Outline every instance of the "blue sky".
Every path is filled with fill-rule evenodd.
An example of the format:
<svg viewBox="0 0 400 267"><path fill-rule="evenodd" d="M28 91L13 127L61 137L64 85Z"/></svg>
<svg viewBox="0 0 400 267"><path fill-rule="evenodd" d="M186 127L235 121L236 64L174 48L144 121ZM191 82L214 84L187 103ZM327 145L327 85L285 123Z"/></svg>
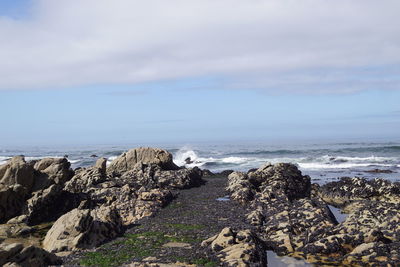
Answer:
<svg viewBox="0 0 400 267"><path fill-rule="evenodd" d="M0 111L2 115L0 137L0 146L33 145L79 145L92 144L229 142L246 141L291 141L315 140L319 141L354 140L398 141L400 130L399 36L400 20L392 10L400 5L393 1L382 1L378 8L374 1L339 1L325 5L320 1L305 1L305 6L293 11L293 1L271 1L265 6L253 6L247 3L235 10L228 11L210 1L192 2L199 14L187 16L192 7L175 1L157 9L135 1L118 0L110 13L109 1L20 1L0 1ZM362 5L363 15L351 15ZM297 25L286 21L290 16ZM321 21L322 26L315 26L315 21ZM281 14L275 16L264 18L269 14ZM307 7L314 7L314 14Z"/></svg>

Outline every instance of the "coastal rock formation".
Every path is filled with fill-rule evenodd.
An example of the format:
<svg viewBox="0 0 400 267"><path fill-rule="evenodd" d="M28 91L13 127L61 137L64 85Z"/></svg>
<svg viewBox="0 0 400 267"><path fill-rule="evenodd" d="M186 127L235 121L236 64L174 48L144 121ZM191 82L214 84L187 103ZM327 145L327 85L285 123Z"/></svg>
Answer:
<svg viewBox="0 0 400 267"><path fill-rule="evenodd" d="M40 222L44 218L51 219L46 216L53 213L51 207L47 206L49 204L60 204L55 201L55 195L62 191L63 184L73 176L73 172L70 168L70 164L65 158L61 159L51 158L44 159L37 161L26 162L23 156L15 156L7 163L0 166L0 222L4 222L13 217L24 214L28 214L28 217L35 218L35 223ZM41 218L37 217L39 214L34 212L39 207L43 207L44 203L47 207L38 209L42 211L47 211L48 214L40 214ZM30 216L32 212L35 214Z"/></svg>
<svg viewBox="0 0 400 267"><path fill-rule="evenodd" d="M230 228L224 228L220 233L202 242L202 246L209 246L226 266L251 266L258 267L267 266L267 260L265 250L262 243L254 233L249 230L235 231Z"/></svg>
<svg viewBox="0 0 400 267"><path fill-rule="evenodd" d="M337 222L329 209L324 202L317 198L311 198L311 186L310 177L302 175L294 164L280 163L275 165L267 164L256 170L253 170L247 173L235 172L228 176L228 185L227 189L231 194L231 198L246 205L250 204L252 210L247 217L250 223L258 227L262 238L267 246L278 254L283 255L294 252L299 248L304 246L309 234L313 232L318 231L334 226Z"/></svg>
<svg viewBox="0 0 400 267"><path fill-rule="evenodd" d="M35 181L33 191L44 189L54 184L62 185L73 177L74 173L70 168L72 166L66 158L45 158L38 161L34 164L34 169L36 170Z"/></svg>
<svg viewBox="0 0 400 267"><path fill-rule="evenodd" d="M92 248L99 245L105 241L115 237L122 232L122 224L120 216L114 209L107 207L100 207L94 210L86 209L75 209L65 214L58 219L48 232L43 242L43 248L51 252L56 252L74 250L84 248Z"/></svg>
<svg viewBox="0 0 400 267"><path fill-rule="evenodd" d="M155 164L159 166L165 170L176 170L180 168L174 164L172 158L172 154L164 150L156 148L145 148L141 147L141 148L132 149L124 153L113 161L111 163L107 171L115 175L120 175L129 170L133 169L137 163L150 164Z"/></svg>
<svg viewBox="0 0 400 267"><path fill-rule="evenodd" d="M366 199L382 201L396 203L400 203L400 183L395 183L382 179L378 179L368 180L364 178L354 177L356 178L343 177L338 181L327 183L320 188L318 192L322 199L329 204L340 207L345 205L353 201Z"/></svg>
<svg viewBox="0 0 400 267"><path fill-rule="evenodd" d="M322 186L311 185L309 177L301 175L295 166L290 164L277 164L265 166L247 173L235 172L230 175L227 189L231 194L232 199L250 206L252 210L247 217L250 223L257 227L265 246L280 255L301 255L310 262L325 262L334 264L363 266L369 264L380 266L384 263L389 263L393 266L399 265L400 219L400 184L379 179L369 180L358 178L343 178L339 181L326 184ZM338 223L325 202L341 208L349 215L342 223Z"/></svg>
<svg viewBox="0 0 400 267"><path fill-rule="evenodd" d="M114 163L111 172L106 167L106 159L99 159L93 167L77 169L73 178L66 183L62 191L80 197L81 202L80 207L65 214L57 220L46 236L43 246L50 251L73 250L97 246L106 240L114 237L122 232L123 226L127 226L144 217L150 216L167 204L173 197L172 189L179 189L186 188L200 184L202 175L201 170L197 168L189 169L179 169L171 170L172 155L164 150L145 148L131 150L120 157ZM99 211L102 215L107 211L107 216L98 216ZM139 160L153 163L144 163Z"/></svg>
<svg viewBox="0 0 400 267"><path fill-rule="evenodd" d="M40 248L33 246L24 247L23 245L18 243L12 244L0 244L0 266L10 266L33 267L39 267L51 265L58 265L62 263L61 259L55 255L44 250Z"/></svg>
<svg viewBox="0 0 400 267"><path fill-rule="evenodd" d="M130 170L124 173L121 177L116 179L116 183L128 184L135 188L139 188L143 187L147 189L158 188L178 189L182 189L200 185L202 182L202 173L200 169L196 167L189 169L168 170L164 170L161 166L153 164L148 165L142 163L138 163Z"/></svg>

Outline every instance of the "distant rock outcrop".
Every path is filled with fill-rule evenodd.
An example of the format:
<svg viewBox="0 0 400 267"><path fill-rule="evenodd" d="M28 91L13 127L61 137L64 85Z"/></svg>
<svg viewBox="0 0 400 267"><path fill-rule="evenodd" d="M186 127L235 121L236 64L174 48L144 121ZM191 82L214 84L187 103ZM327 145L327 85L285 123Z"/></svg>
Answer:
<svg viewBox="0 0 400 267"><path fill-rule="evenodd" d="M173 159L172 154L164 150L155 148L146 148L142 147L129 150L129 151L124 153L116 159L112 161L107 171L115 175L121 175L126 172L134 168L137 163L148 164L154 164L160 166L164 170L176 170L180 168L173 163Z"/></svg>

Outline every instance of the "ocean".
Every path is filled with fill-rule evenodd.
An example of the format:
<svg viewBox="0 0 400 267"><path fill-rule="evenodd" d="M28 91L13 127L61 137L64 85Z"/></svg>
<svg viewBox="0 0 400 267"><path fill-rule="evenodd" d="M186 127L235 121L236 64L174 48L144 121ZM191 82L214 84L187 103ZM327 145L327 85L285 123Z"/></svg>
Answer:
<svg viewBox="0 0 400 267"><path fill-rule="evenodd" d="M311 176L313 181L319 183L325 183L344 176L374 178L383 178L393 181L400 181L400 142L376 143L360 142L358 143L336 143L278 144L251 143L217 144L155 145L167 150L173 154L175 163L180 166L192 167L197 166L203 169L208 169L213 172L219 172L225 170L246 171L253 168L257 168L266 163L290 162L296 164L303 173ZM24 155L27 160L38 159L46 157L64 157L66 154L73 168L92 166L98 157L106 157L109 163L123 152L139 145L120 146L102 145L98 146L66 147L60 148L39 147L31 148L0 148L0 164L3 164L14 155ZM191 160L191 164L184 164L187 158ZM386 172L370 172L377 169Z"/></svg>

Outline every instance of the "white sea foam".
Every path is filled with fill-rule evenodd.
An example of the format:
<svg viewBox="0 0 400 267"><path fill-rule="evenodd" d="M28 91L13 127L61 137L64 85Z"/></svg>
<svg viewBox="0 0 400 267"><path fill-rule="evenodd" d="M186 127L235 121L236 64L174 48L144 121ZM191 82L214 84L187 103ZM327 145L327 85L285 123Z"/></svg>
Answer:
<svg viewBox="0 0 400 267"><path fill-rule="evenodd" d="M372 166L381 167L390 167L393 165L387 164L379 164L373 163L375 164L369 163L349 163L329 164L319 163L313 162L309 162L311 163L297 163L300 168L303 169L317 170L322 169L342 169L359 168Z"/></svg>
<svg viewBox="0 0 400 267"><path fill-rule="evenodd" d="M113 160L114 160L119 156L110 156L112 157L108 157L107 160L106 165L109 166Z"/></svg>

